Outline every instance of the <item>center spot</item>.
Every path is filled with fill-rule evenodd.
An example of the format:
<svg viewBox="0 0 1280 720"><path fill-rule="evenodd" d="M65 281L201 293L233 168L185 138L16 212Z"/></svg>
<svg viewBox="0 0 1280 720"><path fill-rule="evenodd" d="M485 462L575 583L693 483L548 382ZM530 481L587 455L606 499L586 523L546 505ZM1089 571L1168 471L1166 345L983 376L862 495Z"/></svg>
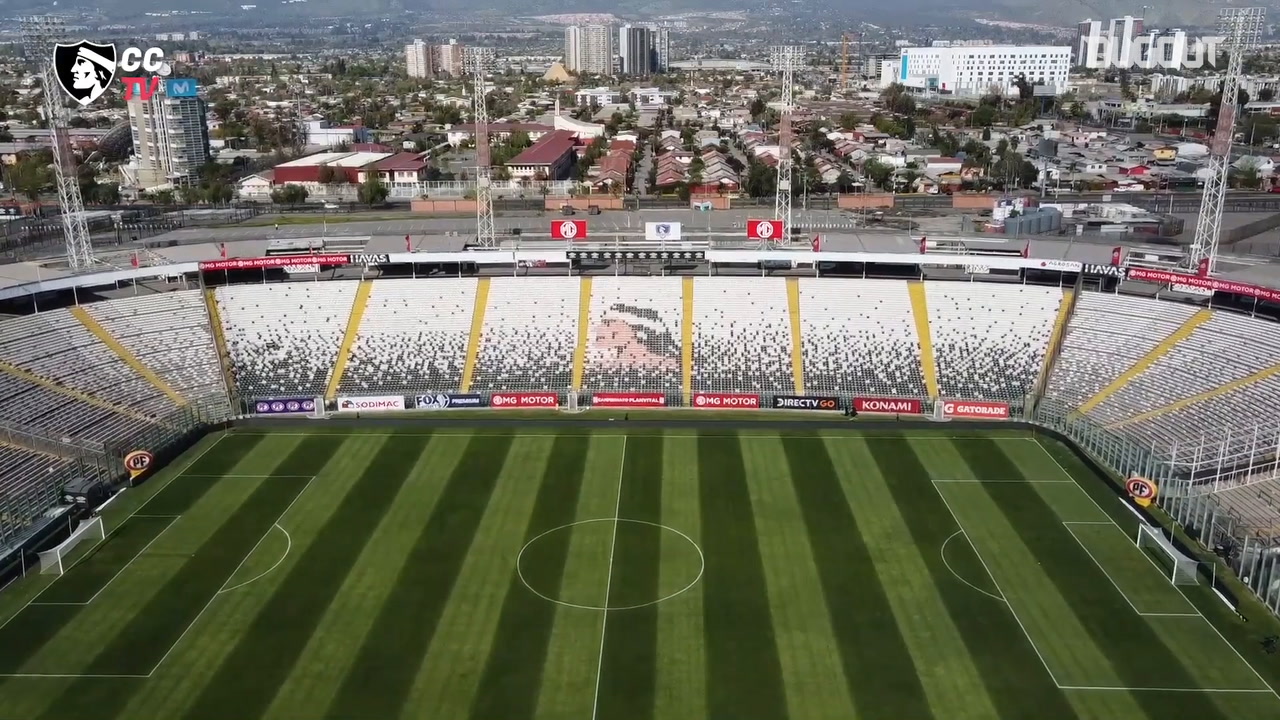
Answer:
<svg viewBox="0 0 1280 720"><path fill-rule="evenodd" d="M533 538L522 549L517 560L517 573L528 590L547 601L570 607L593 610L623 610L644 607L677 597L696 585L701 578L705 565L702 551L690 537L672 528L641 520L603 518L581 521L547 531Z"/></svg>

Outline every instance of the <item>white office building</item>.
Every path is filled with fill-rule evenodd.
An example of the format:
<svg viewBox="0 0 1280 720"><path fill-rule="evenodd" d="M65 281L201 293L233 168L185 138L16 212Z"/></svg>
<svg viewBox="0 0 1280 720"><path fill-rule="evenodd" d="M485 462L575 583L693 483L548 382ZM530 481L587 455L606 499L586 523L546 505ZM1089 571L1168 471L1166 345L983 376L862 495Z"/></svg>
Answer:
<svg viewBox="0 0 1280 720"><path fill-rule="evenodd" d="M413 43L405 46L406 67L408 76L412 78L427 78L433 76L433 66L432 59L434 48L420 39L415 39Z"/></svg>
<svg viewBox="0 0 1280 720"><path fill-rule="evenodd" d="M200 169L210 158L209 135L204 101L197 97L165 97L162 86L149 100L144 101L138 95L126 102L133 140L134 156L125 173L127 182L142 190L180 186L198 183Z"/></svg>
<svg viewBox="0 0 1280 720"><path fill-rule="evenodd" d="M585 26L569 26L565 32L565 68L571 72L604 75L611 75L613 71L613 60L614 56L611 27L606 25L589 25Z"/></svg>
<svg viewBox="0 0 1280 720"><path fill-rule="evenodd" d="M1017 93L1016 80L1022 75L1032 86L1041 86L1054 94L1063 94L1067 88L1071 63L1071 48L1066 46L985 46L979 47L926 48L920 47L903 48L896 67L888 62L882 68L881 85L886 86L896 82L919 92L971 96L986 95L994 90L1004 94Z"/></svg>

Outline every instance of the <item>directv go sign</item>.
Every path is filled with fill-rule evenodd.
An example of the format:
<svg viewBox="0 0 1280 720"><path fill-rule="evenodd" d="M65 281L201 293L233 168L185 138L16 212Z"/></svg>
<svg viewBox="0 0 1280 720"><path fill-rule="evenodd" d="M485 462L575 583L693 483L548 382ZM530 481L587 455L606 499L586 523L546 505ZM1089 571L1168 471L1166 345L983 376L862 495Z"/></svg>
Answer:
<svg viewBox="0 0 1280 720"><path fill-rule="evenodd" d="M148 102L159 89L163 77L165 97L196 97L197 85L195 79L167 79L172 72L170 64L164 60L164 51L157 47L146 48L127 47L118 53L115 45L80 41L73 43L59 43L55 45L53 60L55 74L63 90L82 107L87 106L103 95L119 73L132 73L128 75L119 74L119 79L124 87L124 100L130 100L135 97ZM140 71L151 75L137 75Z"/></svg>

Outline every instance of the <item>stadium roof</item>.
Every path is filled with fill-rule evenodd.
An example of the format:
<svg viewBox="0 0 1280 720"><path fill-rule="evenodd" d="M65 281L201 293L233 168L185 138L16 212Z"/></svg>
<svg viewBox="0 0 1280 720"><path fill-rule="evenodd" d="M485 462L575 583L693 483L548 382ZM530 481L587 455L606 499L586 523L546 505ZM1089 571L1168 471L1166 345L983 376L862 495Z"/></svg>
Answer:
<svg viewBox="0 0 1280 720"><path fill-rule="evenodd" d="M329 152L325 153L319 153L283 163L275 167L312 167L322 165L328 165L336 167L359 168L390 157L393 153L371 152Z"/></svg>

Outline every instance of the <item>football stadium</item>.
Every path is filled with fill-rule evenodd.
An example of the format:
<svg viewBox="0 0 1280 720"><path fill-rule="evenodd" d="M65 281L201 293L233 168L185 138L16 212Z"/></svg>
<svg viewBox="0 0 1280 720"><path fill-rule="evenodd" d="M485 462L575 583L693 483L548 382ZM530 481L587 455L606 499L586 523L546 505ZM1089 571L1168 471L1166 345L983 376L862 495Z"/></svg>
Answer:
<svg viewBox="0 0 1280 720"><path fill-rule="evenodd" d="M724 250L474 252L310 255L218 258L6 289L0 359L0 720L459 719L1262 720L1280 718L1280 421L1280 333L1266 289L1164 270L1039 258L1025 251L980 258L951 256L920 243L921 253Z"/></svg>

